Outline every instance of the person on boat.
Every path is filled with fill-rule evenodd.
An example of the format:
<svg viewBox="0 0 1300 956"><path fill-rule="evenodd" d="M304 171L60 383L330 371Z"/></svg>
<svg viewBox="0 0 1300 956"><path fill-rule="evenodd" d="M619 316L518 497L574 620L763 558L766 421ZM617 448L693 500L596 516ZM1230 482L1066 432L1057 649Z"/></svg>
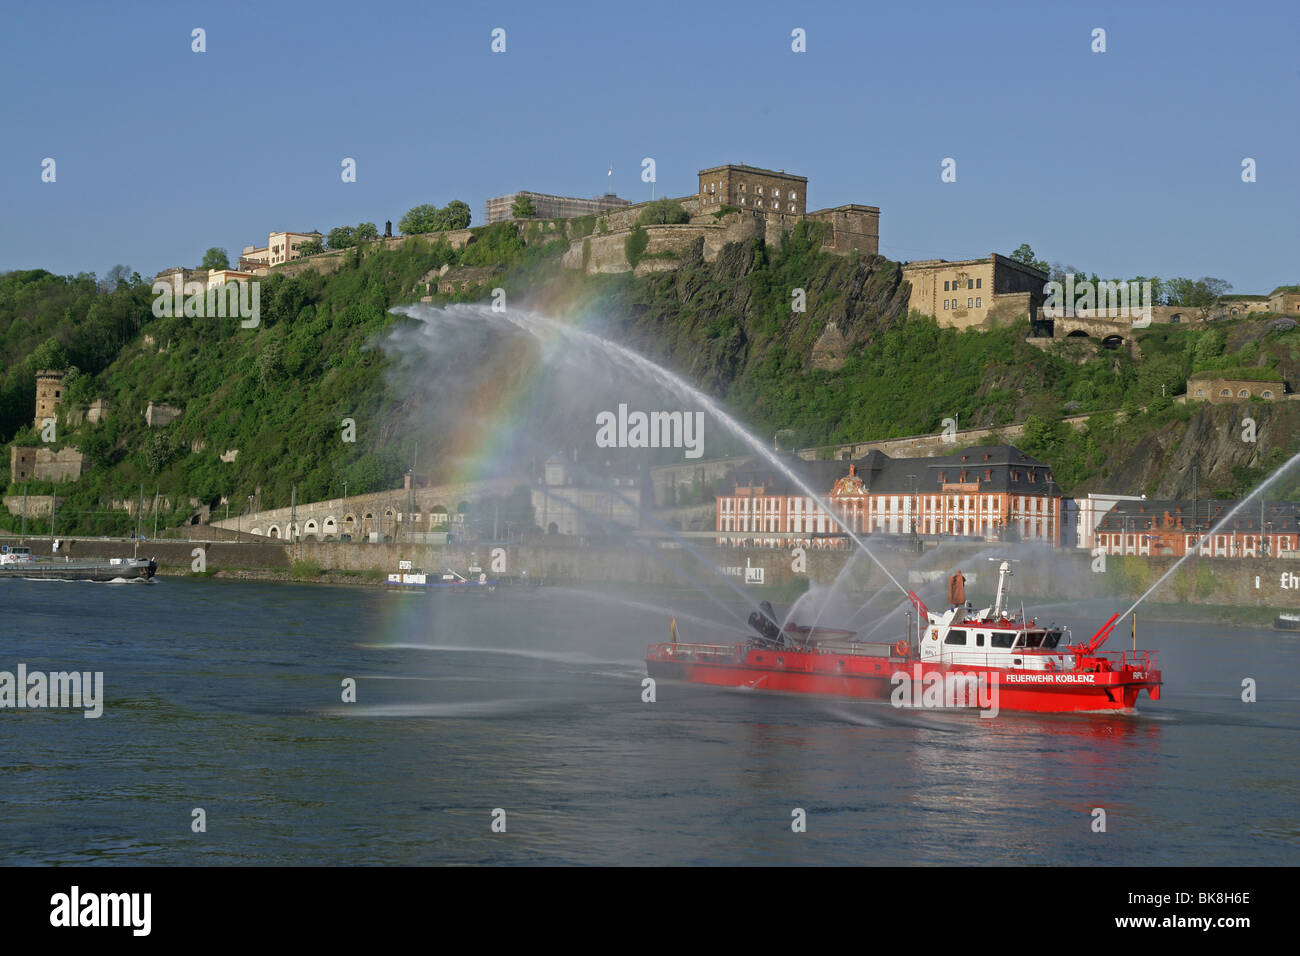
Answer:
<svg viewBox="0 0 1300 956"><path fill-rule="evenodd" d="M949 580L948 596L948 600L950 608L961 606L965 604L966 600L964 590L965 578L960 570L956 570Z"/></svg>

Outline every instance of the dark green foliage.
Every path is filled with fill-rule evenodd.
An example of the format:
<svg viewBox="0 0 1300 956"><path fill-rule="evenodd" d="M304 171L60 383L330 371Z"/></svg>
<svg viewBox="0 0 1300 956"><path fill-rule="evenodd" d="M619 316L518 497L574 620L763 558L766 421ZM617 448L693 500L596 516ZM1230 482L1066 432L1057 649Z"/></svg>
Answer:
<svg viewBox="0 0 1300 956"><path fill-rule="evenodd" d="M688 222L690 217L686 211L679 202L669 199L660 199L648 203L642 210L637 219L637 224L641 225L664 224L679 224Z"/></svg>
<svg viewBox="0 0 1300 956"><path fill-rule="evenodd" d="M207 250L200 265L201 269L211 269L222 270L229 269L230 265L228 253L223 249L216 247L212 247Z"/></svg>
<svg viewBox="0 0 1300 956"><path fill-rule="evenodd" d="M648 246L649 234L638 224L631 231L625 240L625 253L629 264L634 267Z"/></svg>
<svg viewBox="0 0 1300 956"><path fill-rule="evenodd" d="M470 207L461 200L453 200L445 207L428 204L420 205L412 208L403 216L399 223L399 229L403 234L412 235L468 228L471 221Z"/></svg>
<svg viewBox="0 0 1300 956"><path fill-rule="evenodd" d="M479 266L510 263L523 254L527 247L519 235L517 226L512 222L506 221L475 229L474 240L461 251L460 264L464 265Z"/></svg>

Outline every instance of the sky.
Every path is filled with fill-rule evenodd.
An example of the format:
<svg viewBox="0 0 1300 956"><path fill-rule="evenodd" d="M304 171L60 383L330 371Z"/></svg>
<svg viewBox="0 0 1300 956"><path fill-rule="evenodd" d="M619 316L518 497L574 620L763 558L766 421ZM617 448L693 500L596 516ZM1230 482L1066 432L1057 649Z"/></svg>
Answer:
<svg viewBox="0 0 1300 956"><path fill-rule="evenodd" d="M1030 244L1039 258L1109 277L1214 275L1246 294L1299 282L1300 162L1300 4L1289 2L804 3L399 3L395 2L55 3L7 8L0 50L0 270L38 268L69 274L127 264L145 276L175 265L197 266L207 248L265 245L268 232L398 220L413 205L463 199L480 225L486 198L521 190L589 197L611 190L638 202L651 196L641 162L655 160L655 196L694 194L698 170L735 161L807 175L809 210L853 202L881 207L881 253L896 260L974 258ZM345 158L356 160L356 182L341 181ZM944 159L955 160L955 182L940 180ZM505 52L491 51L494 29L505 30ZM206 52L192 51L195 28L205 30ZM1242 162L1254 159L1255 182L1242 182ZM792 51L795 29L805 31L806 52ZM54 159L55 182L41 181L46 158ZM1093 52L1097 29L1105 30L1105 52Z"/></svg>

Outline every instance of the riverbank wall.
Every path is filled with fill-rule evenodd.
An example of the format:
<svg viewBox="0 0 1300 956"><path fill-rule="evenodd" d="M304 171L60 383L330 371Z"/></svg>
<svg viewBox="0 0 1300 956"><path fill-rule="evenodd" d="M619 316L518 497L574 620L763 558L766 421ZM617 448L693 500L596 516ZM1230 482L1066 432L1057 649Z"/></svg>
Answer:
<svg viewBox="0 0 1300 956"><path fill-rule="evenodd" d="M890 577L934 606L945 603L947 577L958 568L965 574L968 599L979 606L992 602L1000 560L1011 560L1013 601L1112 599L1124 610L1173 566L1175 558L1099 557L1037 546L972 543L953 544L919 554L886 547L873 548L878 564L865 554L831 550L733 549L648 538L609 547L568 541L462 547L398 543L369 544L345 542L195 542L156 539L140 544L138 556L155 558L163 575L209 574L239 576L238 572L264 571L306 580L319 577L378 583L404 561L434 573L449 567L463 574L474 564L490 576L526 577L551 584L582 586L610 584L745 590L767 586L796 593L809 584L827 586L840 577L842 587L856 592L891 586ZM1226 605L1283 610L1300 610L1300 562L1281 558L1221 559L1197 557L1189 559L1154 591L1149 600L1165 604ZM80 557L127 557L135 551L133 541L65 538L60 553ZM29 537L27 543L41 556L51 555L50 540Z"/></svg>

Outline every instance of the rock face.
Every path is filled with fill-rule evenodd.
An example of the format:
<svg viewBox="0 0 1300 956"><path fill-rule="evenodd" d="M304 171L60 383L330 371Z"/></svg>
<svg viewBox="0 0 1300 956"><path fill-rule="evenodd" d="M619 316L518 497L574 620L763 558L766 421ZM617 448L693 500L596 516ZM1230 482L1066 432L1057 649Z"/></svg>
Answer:
<svg viewBox="0 0 1300 956"><path fill-rule="evenodd" d="M1146 493L1158 499L1215 497L1215 492L1236 487L1240 476L1250 470L1262 477L1280 464L1278 451L1293 446L1300 429L1300 403L1270 404L1247 402L1235 405L1203 406L1186 422L1171 422L1118 459L1111 459L1111 471L1105 480L1090 484L1087 490L1123 493ZM1249 441L1252 429L1246 419L1254 419L1254 441Z"/></svg>
<svg viewBox="0 0 1300 956"><path fill-rule="evenodd" d="M835 321L830 321L813 346L810 362L814 368L831 371L841 368L846 360L849 345Z"/></svg>
<svg viewBox="0 0 1300 956"><path fill-rule="evenodd" d="M608 332L616 339L681 372L709 393L723 396L737 379L777 355L805 370L833 370L842 367L855 350L906 319L908 293L898 265L879 256L828 256L790 261L758 239L725 244L712 254L702 236L683 251L678 269L646 276L630 297L608 309ZM802 289L807 311L793 311L795 289ZM815 236L808 243L815 250Z"/></svg>

